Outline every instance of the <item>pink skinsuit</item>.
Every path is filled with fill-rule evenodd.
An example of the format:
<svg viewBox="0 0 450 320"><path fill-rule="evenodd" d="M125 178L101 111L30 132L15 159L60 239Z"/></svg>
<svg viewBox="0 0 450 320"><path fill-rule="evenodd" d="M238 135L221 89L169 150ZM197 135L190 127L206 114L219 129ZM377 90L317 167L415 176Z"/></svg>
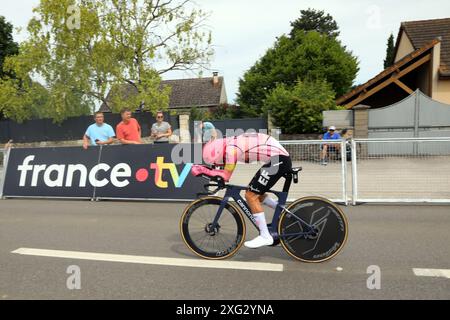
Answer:
<svg viewBox="0 0 450 320"><path fill-rule="evenodd" d="M226 163L247 162L252 162L257 161L268 162L272 156L289 156L289 154L281 144L274 138L266 134L254 133L249 133L238 136L226 138L226 155L227 153ZM232 150L238 151L236 153Z"/></svg>

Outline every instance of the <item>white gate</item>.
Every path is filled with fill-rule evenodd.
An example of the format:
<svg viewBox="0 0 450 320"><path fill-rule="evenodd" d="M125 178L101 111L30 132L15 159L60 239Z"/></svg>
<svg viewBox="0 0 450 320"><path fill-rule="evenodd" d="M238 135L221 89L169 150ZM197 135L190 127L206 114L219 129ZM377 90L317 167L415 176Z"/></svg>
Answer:
<svg viewBox="0 0 450 320"><path fill-rule="evenodd" d="M450 203L450 138L399 138L395 139L356 139L352 141L352 203L365 202L393 202L397 203L408 202Z"/></svg>

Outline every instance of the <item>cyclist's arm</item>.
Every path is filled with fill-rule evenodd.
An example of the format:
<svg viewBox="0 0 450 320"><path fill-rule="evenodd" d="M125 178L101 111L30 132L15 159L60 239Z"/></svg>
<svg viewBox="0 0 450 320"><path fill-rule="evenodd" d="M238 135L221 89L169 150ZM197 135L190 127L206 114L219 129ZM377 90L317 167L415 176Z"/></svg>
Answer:
<svg viewBox="0 0 450 320"><path fill-rule="evenodd" d="M224 170L220 170L214 169L212 170L204 166L200 165L193 165L192 172L194 176L198 176L202 174L212 177L217 176L222 177L225 181L229 181L236 167L238 156L238 150L234 147L228 146L225 157Z"/></svg>
<svg viewBox="0 0 450 320"><path fill-rule="evenodd" d="M125 145L138 145L142 144L141 142L137 141L128 140L121 138L123 139L119 139L120 142Z"/></svg>
<svg viewBox="0 0 450 320"><path fill-rule="evenodd" d="M236 169L238 157L238 150L237 148L233 146L229 146L226 151L225 162L224 170L224 174L227 178L228 181L231 177L235 169Z"/></svg>

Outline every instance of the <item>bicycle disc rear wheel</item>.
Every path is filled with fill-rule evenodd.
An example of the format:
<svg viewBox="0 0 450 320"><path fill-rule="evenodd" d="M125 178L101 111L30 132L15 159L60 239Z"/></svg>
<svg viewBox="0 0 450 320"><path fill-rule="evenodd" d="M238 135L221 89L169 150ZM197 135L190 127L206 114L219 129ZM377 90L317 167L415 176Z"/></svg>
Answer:
<svg viewBox="0 0 450 320"><path fill-rule="evenodd" d="M221 215L216 228L211 227L223 199L216 197L207 197L198 200L189 205L185 210L182 216L180 224L180 229L183 240L190 250L202 258L213 260L225 259L234 255L242 245L245 237L245 223L239 210L235 208L232 204L227 203Z"/></svg>
<svg viewBox="0 0 450 320"><path fill-rule="evenodd" d="M282 245L286 252L294 258L304 262L317 263L326 261L336 256L342 249L347 241L348 229L348 225L346 217L339 207L326 199L317 197L310 197L300 199L293 203L282 213L279 223L279 232ZM316 232L312 235L308 235L309 229L305 222L313 227ZM301 233L305 235L297 235ZM299 217L303 222L298 219Z"/></svg>

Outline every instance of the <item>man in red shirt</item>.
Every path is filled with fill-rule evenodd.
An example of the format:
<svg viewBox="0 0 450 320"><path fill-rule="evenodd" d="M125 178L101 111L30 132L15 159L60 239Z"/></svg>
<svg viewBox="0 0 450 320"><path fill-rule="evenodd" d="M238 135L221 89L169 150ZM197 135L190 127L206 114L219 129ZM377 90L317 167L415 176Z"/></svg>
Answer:
<svg viewBox="0 0 450 320"><path fill-rule="evenodd" d="M122 122L117 125L116 130L116 135L118 140L123 144L142 144L141 135L141 128L137 120L132 117L132 113L129 109L125 109L121 111Z"/></svg>

